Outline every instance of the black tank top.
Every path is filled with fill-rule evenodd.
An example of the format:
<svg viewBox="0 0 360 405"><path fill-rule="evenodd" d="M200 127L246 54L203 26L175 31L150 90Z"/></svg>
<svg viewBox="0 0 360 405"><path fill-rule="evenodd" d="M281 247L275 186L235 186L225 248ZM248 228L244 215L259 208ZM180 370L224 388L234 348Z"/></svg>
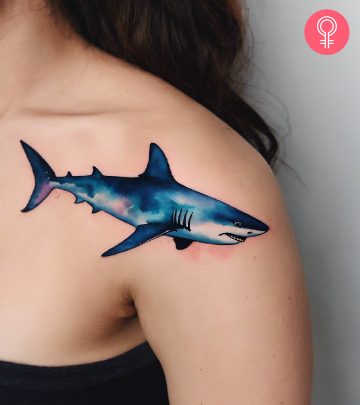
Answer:
<svg viewBox="0 0 360 405"><path fill-rule="evenodd" d="M160 363L146 340L141 344L117 356L95 362L61 366L43 366L11 362L0 360L0 405L6 405L155 405L162 405L169 404L165 376Z"/></svg>

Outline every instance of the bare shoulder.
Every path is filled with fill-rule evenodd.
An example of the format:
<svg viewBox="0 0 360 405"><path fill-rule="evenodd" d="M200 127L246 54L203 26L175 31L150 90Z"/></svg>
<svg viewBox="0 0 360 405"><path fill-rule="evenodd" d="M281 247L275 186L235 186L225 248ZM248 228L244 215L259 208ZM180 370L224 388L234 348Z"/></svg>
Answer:
<svg viewBox="0 0 360 405"><path fill-rule="evenodd" d="M77 74L67 79L75 86L63 86L65 92L53 91L46 85L47 92L32 99L31 105L38 105L14 125L13 132L27 127L23 147L35 178L31 178L28 162L23 158L23 186L28 188L29 199L24 211L36 209L44 222L53 221L54 234L46 234L46 243L59 242L59 257L88 257L85 267L105 253L100 265L121 271L126 278L146 337L164 366L172 404L202 403L279 403L305 404L309 390L309 329L306 297L300 259L277 181L264 159L236 133L213 114L171 86L150 75L127 66L117 65L113 60L84 68L82 79L76 83ZM77 202L88 202L98 214L90 221L87 206L69 212L70 194L61 201L55 199L54 188L74 194ZM67 221L56 222L51 207L55 201ZM37 231L30 237L35 250L43 241ZM73 239L62 238L62 226L66 235L73 230ZM8 153L9 168L17 161ZM121 233L118 225L128 223ZM19 161L23 156L17 143ZM70 226L70 222L79 223L80 227ZM38 207L47 198L47 206ZM16 143L8 140L9 148Z"/></svg>
<svg viewBox="0 0 360 405"><path fill-rule="evenodd" d="M171 115L169 109L160 119L162 125L149 132L147 144L156 144L157 153L149 170L153 176L160 172L160 178L167 178L165 189L156 195L156 215L165 215L167 223L160 235L154 235L139 247L125 254L137 255L138 267L131 275L132 294L144 332L162 363L165 369L171 397L175 403L221 403L236 404L241 402L277 404L282 402L305 405L309 403L311 372L311 349L308 307L302 267L296 242L279 185L271 169L262 157L236 133L212 114L199 107L188 109L185 104ZM153 191L148 189L150 199Z"/></svg>
<svg viewBox="0 0 360 405"><path fill-rule="evenodd" d="M90 239L103 247L85 251L93 258L103 251L102 265L121 272L137 310L143 331L164 367L172 404L202 403L289 403L303 405L308 403L311 373L310 332L305 285L297 246L277 180L264 159L238 134L208 110L163 81L144 72L112 62L92 66L84 74L82 83L53 108L59 110L70 99L82 106L84 113L62 115L61 126L54 126L52 140L46 136L36 138L38 152L51 151L45 158L52 160L54 173L85 173L93 165L101 169L89 176L90 192L84 196L83 179L57 180L52 185L79 194L104 214L96 217L96 237ZM86 92L89 83L94 83L91 100ZM26 140L34 146L35 136ZM120 235L119 226L128 223ZM29 149L30 160L37 156ZM96 81L98 77L105 77L101 83Z"/></svg>

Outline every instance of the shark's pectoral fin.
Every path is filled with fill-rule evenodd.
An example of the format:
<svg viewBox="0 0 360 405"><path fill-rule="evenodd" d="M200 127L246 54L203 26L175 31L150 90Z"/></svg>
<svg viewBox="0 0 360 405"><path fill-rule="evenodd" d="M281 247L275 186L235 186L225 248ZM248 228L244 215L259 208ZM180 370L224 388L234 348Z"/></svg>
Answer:
<svg viewBox="0 0 360 405"><path fill-rule="evenodd" d="M174 241L176 245L176 249L178 250L182 250L187 248L193 241L193 240L182 238L174 237Z"/></svg>
<svg viewBox="0 0 360 405"><path fill-rule="evenodd" d="M114 255L129 250L163 235L171 231L168 226L161 225L155 224L144 224L138 226L133 234L119 244L110 249L102 254L103 257Z"/></svg>

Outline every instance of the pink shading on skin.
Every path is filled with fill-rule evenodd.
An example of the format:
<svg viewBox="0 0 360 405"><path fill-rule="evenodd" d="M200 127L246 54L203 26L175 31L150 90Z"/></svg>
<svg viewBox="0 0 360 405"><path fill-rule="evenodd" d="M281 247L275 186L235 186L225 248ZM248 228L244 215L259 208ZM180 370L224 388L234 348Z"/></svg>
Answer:
<svg viewBox="0 0 360 405"><path fill-rule="evenodd" d="M201 243L197 242L193 242L189 247L185 249L182 253L187 255L193 259L197 260L204 255L216 257L221 260L226 259L232 256L237 245L214 245Z"/></svg>
<svg viewBox="0 0 360 405"><path fill-rule="evenodd" d="M234 249L239 247L236 245L208 245L205 247L207 252L212 256L214 256L220 259L227 259L233 255L234 251Z"/></svg>
<svg viewBox="0 0 360 405"><path fill-rule="evenodd" d="M189 247L182 251L183 254L185 254L190 257L194 260L198 260L200 256L201 252L200 243L193 242Z"/></svg>

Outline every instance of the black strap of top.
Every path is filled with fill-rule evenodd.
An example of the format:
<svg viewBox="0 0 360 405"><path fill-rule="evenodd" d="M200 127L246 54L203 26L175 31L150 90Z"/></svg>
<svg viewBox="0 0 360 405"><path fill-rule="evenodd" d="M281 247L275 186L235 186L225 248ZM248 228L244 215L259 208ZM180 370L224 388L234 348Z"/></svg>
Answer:
<svg viewBox="0 0 360 405"><path fill-rule="evenodd" d="M52 389L77 388L81 386L96 384L105 382L128 374L157 362L160 365L158 360L147 341L129 350L116 356L106 359L89 363L84 363L71 365L53 366L43 366L11 362L0 360L0 385L20 388L39 389Z"/></svg>

